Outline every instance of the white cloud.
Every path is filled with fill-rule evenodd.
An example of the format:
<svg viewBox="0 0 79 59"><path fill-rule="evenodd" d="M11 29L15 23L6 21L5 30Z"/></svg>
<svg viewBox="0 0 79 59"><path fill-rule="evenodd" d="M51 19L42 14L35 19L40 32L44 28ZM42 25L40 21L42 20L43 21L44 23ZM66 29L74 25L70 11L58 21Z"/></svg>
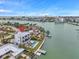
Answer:
<svg viewBox="0 0 79 59"><path fill-rule="evenodd" d="M0 4L5 3L2 1L0 1Z"/></svg>
<svg viewBox="0 0 79 59"><path fill-rule="evenodd" d="M56 15L57 14L61 16L79 16L79 10L78 9L76 10L61 10L57 11Z"/></svg>
<svg viewBox="0 0 79 59"><path fill-rule="evenodd" d="M47 12L42 12L38 11L40 12L16 12L15 16L16 15L17 15L21 16L19 15L23 16L21 15L30 16L42 16L51 15Z"/></svg>
<svg viewBox="0 0 79 59"><path fill-rule="evenodd" d="M0 4L4 3L9 0L0 0Z"/></svg>
<svg viewBox="0 0 79 59"><path fill-rule="evenodd" d="M6 13L13 12L11 10L1 9L0 8L0 13Z"/></svg>
<svg viewBox="0 0 79 59"><path fill-rule="evenodd" d="M52 16L79 16L79 9L75 9L71 10L67 9L58 9L60 8L50 9L50 8L46 10L42 10L40 11L41 10L37 11L30 12L26 11L22 12L24 11L19 12L21 11L17 12L19 11L14 11L2 9L0 9L0 13L6 13L6 15L11 15L22 16L26 15L24 16L47 16L45 15Z"/></svg>
<svg viewBox="0 0 79 59"><path fill-rule="evenodd" d="M60 7L61 8L57 7L59 8L55 7L53 8L51 7L47 9L46 8L46 12L48 12L50 17L50 15L53 16L79 16L79 8L71 9L65 9L67 8L64 9ZM45 11L44 10L44 12L45 12Z"/></svg>
<svg viewBox="0 0 79 59"><path fill-rule="evenodd" d="M44 13L38 12L40 13L36 12L33 12L25 15L32 16L42 16L49 15L49 13Z"/></svg>
<svg viewBox="0 0 79 59"><path fill-rule="evenodd" d="M69 9L60 7L54 6L50 6L50 7L42 11L47 12L48 12L48 15L51 16L79 16L79 7L78 9L76 5L76 7L71 9L70 7Z"/></svg>

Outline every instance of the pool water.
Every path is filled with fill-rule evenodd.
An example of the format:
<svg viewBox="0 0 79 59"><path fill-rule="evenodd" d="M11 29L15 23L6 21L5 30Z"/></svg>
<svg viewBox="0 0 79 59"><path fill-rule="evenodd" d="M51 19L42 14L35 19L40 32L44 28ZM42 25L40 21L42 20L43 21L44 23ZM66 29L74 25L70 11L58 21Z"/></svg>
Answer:
<svg viewBox="0 0 79 59"><path fill-rule="evenodd" d="M36 47L39 42L34 40L31 40L31 47L34 48Z"/></svg>

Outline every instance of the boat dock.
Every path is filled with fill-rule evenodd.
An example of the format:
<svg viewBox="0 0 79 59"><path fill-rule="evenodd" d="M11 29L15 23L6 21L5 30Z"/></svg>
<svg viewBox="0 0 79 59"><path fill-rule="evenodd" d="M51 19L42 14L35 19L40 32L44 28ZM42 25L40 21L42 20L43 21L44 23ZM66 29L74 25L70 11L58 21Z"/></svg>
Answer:
<svg viewBox="0 0 79 59"><path fill-rule="evenodd" d="M44 55L47 53L45 50L41 50L41 48L38 52Z"/></svg>
<svg viewBox="0 0 79 59"><path fill-rule="evenodd" d="M36 54L37 56L41 56L41 54L44 55L46 55L47 52L45 50L41 50L41 48Z"/></svg>

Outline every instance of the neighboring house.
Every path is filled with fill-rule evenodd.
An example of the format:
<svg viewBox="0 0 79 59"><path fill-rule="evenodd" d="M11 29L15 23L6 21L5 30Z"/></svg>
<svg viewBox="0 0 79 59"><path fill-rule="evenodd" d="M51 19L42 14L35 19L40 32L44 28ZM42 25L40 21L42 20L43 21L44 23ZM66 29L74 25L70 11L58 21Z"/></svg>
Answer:
<svg viewBox="0 0 79 59"><path fill-rule="evenodd" d="M4 59L2 58L8 54L9 56L9 53L11 58L12 56L16 59L17 57L21 55L21 53L25 50L23 48L19 48L16 46L12 44L7 44L0 47L0 59Z"/></svg>

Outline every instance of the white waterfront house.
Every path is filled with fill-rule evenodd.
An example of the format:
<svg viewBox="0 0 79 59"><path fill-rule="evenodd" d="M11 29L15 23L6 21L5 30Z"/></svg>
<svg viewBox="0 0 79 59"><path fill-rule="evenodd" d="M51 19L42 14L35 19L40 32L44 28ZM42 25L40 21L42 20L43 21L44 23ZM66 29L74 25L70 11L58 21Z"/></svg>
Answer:
<svg viewBox="0 0 79 59"><path fill-rule="evenodd" d="M30 32L17 32L14 37L15 37L14 40L14 44L16 45L23 44L28 45L30 42L31 37L30 36Z"/></svg>

